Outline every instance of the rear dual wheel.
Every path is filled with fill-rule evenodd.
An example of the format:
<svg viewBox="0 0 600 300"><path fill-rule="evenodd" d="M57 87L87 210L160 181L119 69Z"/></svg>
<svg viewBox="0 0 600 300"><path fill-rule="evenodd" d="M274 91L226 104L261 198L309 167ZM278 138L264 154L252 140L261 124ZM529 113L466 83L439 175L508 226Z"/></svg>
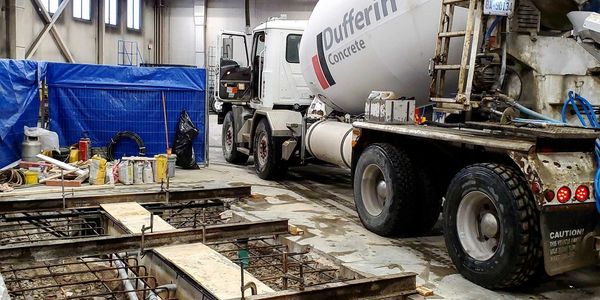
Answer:
<svg viewBox="0 0 600 300"><path fill-rule="evenodd" d="M460 274L469 280L484 287L494 289L516 287L527 283L541 272L543 265L539 216L530 190L525 179L519 171L511 167L497 164L477 164L464 169L455 176L448 189L444 206L444 236L449 255ZM408 153L390 144L372 144L362 153L356 165L354 179L354 196L360 219L367 229L383 236L415 236L429 230L439 215L441 196L430 172L424 172L422 168L416 168Z"/></svg>
<svg viewBox="0 0 600 300"><path fill-rule="evenodd" d="M533 278L541 268L542 254L539 221L533 198L525 180L519 171L507 166L496 164L477 164L464 169L455 176L448 189L444 206L444 230L445 240L449 255L460 274L469 280L484 287L494 289L514 287L523 285Z"/></svg>
<svg viewBox="0 0 600 300"><path fill-rule="evenodd" d="M442 196L437 185L433 184L429 173L422 168L415 168L408 153L392 145L384 143L369 145L360 156L356 165L354 179L354 194L355 202L359 216L364 226L371 231L383 236L417 236L430 231L440 215Z"/></svg>

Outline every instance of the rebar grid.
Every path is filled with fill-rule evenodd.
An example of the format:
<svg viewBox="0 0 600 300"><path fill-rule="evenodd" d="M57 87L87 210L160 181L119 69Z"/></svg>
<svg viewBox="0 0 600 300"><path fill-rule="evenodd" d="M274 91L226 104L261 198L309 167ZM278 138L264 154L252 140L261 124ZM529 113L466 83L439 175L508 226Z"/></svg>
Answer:
<svg viewBox="0 0 600 300"><path fill-rule="evenodd" d="M159 299L171 299L166 290L157 290L157 282L155 277L149 276L146 267L139 264L138 256L134 254L126 254L122 256L117 255L100 257L83 257L50 263L34 263L23 267L5 266L0 266L0 269L11 299L91 299L97 297L116 300L127 299L127 295L130 291L125 290L123 286L123 279L119 277L118 271L124 266L130 275L129 280L132 284L135 292L140 299L145 299L151 292L157 295L167 297ZM120 260L123 264L120 268L114 263Z"/></svg>
<svg viewBox="0 0 600 300"><path fill-rule="evenodd" d="M287 246L274 243L272 238L264 237L259 238L247 239L239 239L235 241L208 243L206 244L211 247L242 267L258 279L268 285L275 290L286 290L291 289L298 290L302 290L306 287L341 281L338 275L338 269L328 267L308 258L308 251L296 253L290 252Z"/></svg>
<svg viewBox="0 0 600 300"><path fill-rule="evenodd" d="M221 203L190 202L185 204L179 204L173 205L165 204L158 207L146 208L155 214L159 215L168 223L177 229L190 228L199 228L203 225L214 225L224 223L220 216L226 209L225 205Z"/></svg>
<svg viewBox="0 0 600 300"><path fill-rule="evenodd" d="M0 216L0 245L9 245L44 241L59 240L93 236L104 236L105 232L99 221L99 213L91 214L87 212L66 211L51 214L39 213L25 213L6 215Z"/></svg>

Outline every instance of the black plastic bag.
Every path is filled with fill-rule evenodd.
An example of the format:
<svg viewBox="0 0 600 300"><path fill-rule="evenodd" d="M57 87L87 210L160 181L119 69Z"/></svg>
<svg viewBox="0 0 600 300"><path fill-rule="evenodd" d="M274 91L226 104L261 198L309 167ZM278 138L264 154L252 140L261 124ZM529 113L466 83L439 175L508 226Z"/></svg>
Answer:
<svg viewBox="0 0 600 300"><path fill-rule="evenodd" d="M176 165L181 167L184 169L199 169L195 157L193 147L193 141L199 134L199 130L192 121L186 110L183 110L180 116L176 132L175 142L173 146L174 152L177 156Z"/></svg>

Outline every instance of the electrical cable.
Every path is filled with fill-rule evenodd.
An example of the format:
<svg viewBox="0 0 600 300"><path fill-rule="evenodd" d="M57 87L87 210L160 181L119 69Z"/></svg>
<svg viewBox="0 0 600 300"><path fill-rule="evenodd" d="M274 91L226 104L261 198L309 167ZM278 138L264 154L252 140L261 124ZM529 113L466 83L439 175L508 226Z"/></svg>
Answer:
<svg viewBox="0 0 600 300"><path fill-rule="evenodd" d="M504 17L498 16L497 15L491 25L486 32L485 37L486 42L491 36L493 32L499 23L503 18Z"/></svg>
<svg viewBox="0 0 600 300"><path fill-rule="evenodd" d="M139 156L145 156L146 152L146 148L143 141L139 135L133 132L127 131L117 133L113 138L112 138L107 150L107 157L109 161L115 160L114 153L115 147L121 139L126 138L133 140L138 145L139 149Z"/></svg>

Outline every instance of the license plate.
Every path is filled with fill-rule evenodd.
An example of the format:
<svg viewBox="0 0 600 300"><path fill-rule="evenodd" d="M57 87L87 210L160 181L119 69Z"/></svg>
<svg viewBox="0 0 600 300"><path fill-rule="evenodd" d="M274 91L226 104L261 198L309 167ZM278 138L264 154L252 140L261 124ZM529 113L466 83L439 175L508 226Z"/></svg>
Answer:
<svg viewBox="0 0 600 300"><path fill-rule="evenodd" d="M515 2L514 0L485 0L484 5L484 14L488 15L505 16L511 16L513 12L514 8Z"/></svg>

